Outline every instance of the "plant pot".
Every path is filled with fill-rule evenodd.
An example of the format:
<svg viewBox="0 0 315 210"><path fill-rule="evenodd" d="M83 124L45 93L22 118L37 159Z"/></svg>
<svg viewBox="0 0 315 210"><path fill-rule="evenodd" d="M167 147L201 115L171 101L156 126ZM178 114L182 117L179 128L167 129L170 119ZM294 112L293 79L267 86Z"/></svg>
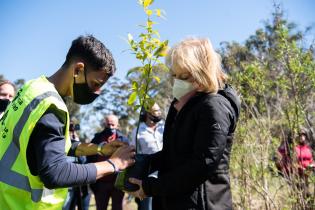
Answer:
<svg viewBox="0 0 315 210"><path fill-rule="evenodd" d="M135 184L130 183L128 180L130 178L136 178L140 180L142 180L148 176L149 174L150 162L149 158L147 154L136 154L135 159L135 164L132 166L118 173L118 174L115 181L115 187L121 190L131 192L139 190L139 186Z"/></svg>

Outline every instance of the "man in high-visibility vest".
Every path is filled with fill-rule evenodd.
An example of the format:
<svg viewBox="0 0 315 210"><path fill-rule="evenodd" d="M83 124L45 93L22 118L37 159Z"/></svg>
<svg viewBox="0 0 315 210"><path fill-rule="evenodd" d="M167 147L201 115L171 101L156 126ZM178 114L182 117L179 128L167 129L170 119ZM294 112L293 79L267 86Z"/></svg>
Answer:
<svg viewBox="0 0 315 210"><path fill-rule="evenodd" d="M64 63L56 73L49 77L42 76L28 82L18 91L16 96L6 110L0 121L0 209L8 210L28 209L32 210L37 209L45 210L52 209L61 209L67 193L67 187L95 182L99 178L126 168L134 163L134 148L122 142L116 141L103 145L84 143L71 145L69 134L69 114L66 106L62 98L70 95L77 104L87 104L93 102L100 93L102 86L115 71L115 64L111 53L102 43L91 35L88 36L81 36L74 40L69 50ZM111 157L107 161L80 165L66 161L66 155L92 155L98 153Z"/></svg>

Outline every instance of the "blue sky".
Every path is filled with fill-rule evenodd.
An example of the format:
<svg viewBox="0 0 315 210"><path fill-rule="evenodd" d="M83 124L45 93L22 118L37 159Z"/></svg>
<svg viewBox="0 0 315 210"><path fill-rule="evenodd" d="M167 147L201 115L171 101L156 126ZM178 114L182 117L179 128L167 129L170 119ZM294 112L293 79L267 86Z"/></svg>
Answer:
<svg viewBox="0 0 315 210"><path fill-rule="evenodd" d="M123 78L128 69L139 65L138 61L127 51L128 45L124 40L129 32L135 36L140 33L137 25L145 22L145 16L141 7L137 4L137 0L26 0L2 0L0 4L0 32L1 36L0 43L0 74L13 81L22 78L28 80L43 74L49 76L55 72L62 64L72 40L80 35L89 33L94 35L103 42L112 52L115 58L118 70L116 76ZM232 41L243 42L258 28L263 26L263 21L271 18L273 0L155 0L152 8L160 8L166 11L166 20L159 20L157 27L161 35L161 39L169 39L171 45L188 36L198 36L209 37L217 49L221 41ZM283 0L282 3L288 19L299 24L301 29L309 25L315 25L315 0ZM313 31L311 36L315 37Z"/></svg>

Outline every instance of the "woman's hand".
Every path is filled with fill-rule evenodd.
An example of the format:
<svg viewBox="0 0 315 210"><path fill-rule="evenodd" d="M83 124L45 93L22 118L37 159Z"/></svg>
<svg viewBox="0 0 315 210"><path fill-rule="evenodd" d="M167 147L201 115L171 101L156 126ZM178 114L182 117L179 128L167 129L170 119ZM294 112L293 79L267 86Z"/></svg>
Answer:
<svg viewBox="0 0 315 210"><path fill-rule="evenodd" d="M139 186L139 190L132 192L128 192L128 194L130 194L135 197L140 198L138 199L142 200L148 196L144 193L142 186L142 180L141 180L134 178L129 178L129 182L133 184L135 184Z"/></svg>

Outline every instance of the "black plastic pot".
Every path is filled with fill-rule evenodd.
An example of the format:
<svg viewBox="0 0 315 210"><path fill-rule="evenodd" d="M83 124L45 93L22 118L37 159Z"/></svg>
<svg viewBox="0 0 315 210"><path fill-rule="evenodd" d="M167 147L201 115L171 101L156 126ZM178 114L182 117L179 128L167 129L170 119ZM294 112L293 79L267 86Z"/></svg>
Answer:
<svg viewBox="0 0 315 210"><path fill-rule="evenodd" d="M136 154L135 159L135 164L132 166L118 173L115 183L115 187L121 190L126 191L132 192L133 191L137 191L139 188L139 186L135 184L130 183L128 180L130 178L136 178L142 180L148 176L149 175L150 167L150 161L147 154Z"/></svg>

